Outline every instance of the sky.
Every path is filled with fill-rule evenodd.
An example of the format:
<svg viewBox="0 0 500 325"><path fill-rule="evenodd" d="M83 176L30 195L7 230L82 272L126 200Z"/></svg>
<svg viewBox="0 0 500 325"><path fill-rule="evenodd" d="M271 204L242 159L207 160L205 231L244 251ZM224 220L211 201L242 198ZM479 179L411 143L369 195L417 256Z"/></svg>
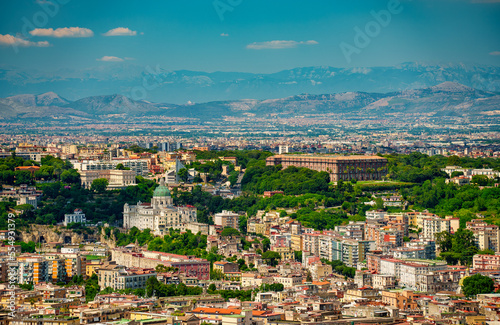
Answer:
<svg viewBox="0 0 500 325"><path fill-rule="evenodd" d="M269 73L298 67L315 66L350 67L393 66L405 62L460 62L500 66L500 0L321 0L192 0L188 1L152 0L133 1L121 0L1 0L0 5L0 65L30 69L48 70L55 69L87 69L127 62L142 66L160 66L169 70L226 71Z"/></svg>

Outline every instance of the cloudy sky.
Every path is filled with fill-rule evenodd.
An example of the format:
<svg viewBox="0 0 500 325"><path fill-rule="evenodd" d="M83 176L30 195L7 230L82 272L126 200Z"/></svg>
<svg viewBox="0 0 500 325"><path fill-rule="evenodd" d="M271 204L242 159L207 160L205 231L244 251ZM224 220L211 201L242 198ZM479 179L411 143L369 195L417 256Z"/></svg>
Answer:
<svg viewBox="0 0 500 325"><path fill-rule="evenodd" d="M63 68L84 69L129 62L139 65L157 65L174 70L273 72L289 68L321 65L339 67L387 66L413 61L433 63L446 62L462 62L495 65L500 65L500 0L344 0L285 0L193 0L189 1L69 0L17 0L0 2L0 65L46 70Z"/></svg>

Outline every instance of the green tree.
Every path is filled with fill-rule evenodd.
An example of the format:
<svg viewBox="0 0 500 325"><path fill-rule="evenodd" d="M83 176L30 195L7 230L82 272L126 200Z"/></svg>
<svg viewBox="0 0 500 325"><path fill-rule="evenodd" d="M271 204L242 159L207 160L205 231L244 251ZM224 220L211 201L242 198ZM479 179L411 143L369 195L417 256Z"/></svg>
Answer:
<svg viewBox="0 0 500 325"><path fill-rule="evenodd" d="M451 173L450 177L452 178L464 175L465 174L461 171L455 171Z"/></svg>
<svg viewBox="0 0 500 325"><path fill-rule="evenodd" d="M462 287L462 293L468 297L472 297L481 294L488 293L492 293L494 289L494 280L486 276L479 274L475 274L475 275L468 277L463 280Z"/></svg>
<svg viewBox="0 0 500 325"><path fill-rule="evenodd" d="M262 259L272 266L276 266L281 258L281 256L279 253L272 251L266 251L266 252L262 254Z"/></svg>
<svg viewBox="0 0 500 325"><path fill-rule="evenodd" d="M480 186L487 186L489 181L488 177L484 175L474 175L471 180L471 182Z"/></svg>
<svg viewBox="0 0 500 325"><path fill-rule="evenodd" d="M189 175L188 170L185 168L183 168L178 171L178 175L181 181L185 183L188 181Z"/></svg>
<svg viewBox="0 0 500 325"><path fill-rule="evenodd" d="M61 181L68 183L75 184L80 183L80 174L74 169L70 169L62 172L60 176Z"/></svg>
<svg viewBox="0 0 500 325"><path fill-rule="evenodd" d="M117 164L117 165L115 169L120 170L130 170L130 168L129 167L125 167L122 163L121 163Z"/></svg>
<svg viewBox="0 0 500 325"><path fill-rule="evenodd" d="M217 288L215 287L217 286L213 283L211 283L208 287L208 292L211 293L215 292Z"/></svg>
<svg viewBox="0 0 500 325"><path fill-rule="evenodd" d="M239 231L235 229L230 227L227 227L223 229L220 235L225 237L226 236L240 236L240 232Z"/></svg>
<svg viewBox="0 0 500 325"><path fill-rule="evenodd" d="M91 190L97 193L101 193L101 194L105 192L108 185L109 185L109 181L107 179L103 178L98 178L93 181L91 185Z"/></svg>
<svg viewBox="0 0 500 325"><path fill-rule="evenodd" d="M96 274L93 274L86 282L85 286L86 298L86 302L93 301L95 297L100 290L100 288L98 282L98 278Z"/></svg>

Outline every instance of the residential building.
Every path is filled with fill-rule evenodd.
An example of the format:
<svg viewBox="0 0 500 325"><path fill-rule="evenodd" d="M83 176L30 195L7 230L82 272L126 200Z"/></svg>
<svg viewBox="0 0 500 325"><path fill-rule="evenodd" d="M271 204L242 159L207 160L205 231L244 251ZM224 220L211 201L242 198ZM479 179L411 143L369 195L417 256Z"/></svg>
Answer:
<svg viewBox="0 0 500 325"><path fill-rule="evenodd" d="M382 302L387 304L395 308L397 308L401 311L413 311L419 309L416 301L417 295L413 293L414 292L409 290L397 291L387 291L385 289L382 293Z"/></svg>
<svg viewBox="0 0 500 325"><path fill-rule="evenodd" d="M153 269L127 268L121 265L110 265L108 266L104 266L97 270L99 281L99 286L102 288L110 287L116 290L130 289L145 288L147 280L151 277L156 277L156 273Z"/></svg>
<svg viewBox="0 0 500 325"><path fill-rule="evenodd" d="M477 270L500 270L500 253L494 254L496 255L478 254L473 256L473 268Z"/></svg>
<svg viewBox="0 0 500 325"><path fill-rule="evenodd" d="M477 247L481 250L492 250L495 252L500 252L500 228L496 225L488 224L484 221L479 219L475 219L466 223L466 229L471 230L474 234L475 243Z"/></svg>
<svg viewBox="0 0 500 325"><path fill-rule="evenodd" d="M223 210L221 213L216 213L214 216L214 224L220 226L224 228L229 227L236 229L239 229L239 215L230 211Z"/></svg>
<svg viewBox="0 0 500 325"><path fill-rule="evenodd" d="M423 219L423 238L425 238L430 240L434 240L435 238L435 234L442 232L449 232L451 231L450 224L450 220L448 219L443 219L437 216L427 218Z"/></svg>

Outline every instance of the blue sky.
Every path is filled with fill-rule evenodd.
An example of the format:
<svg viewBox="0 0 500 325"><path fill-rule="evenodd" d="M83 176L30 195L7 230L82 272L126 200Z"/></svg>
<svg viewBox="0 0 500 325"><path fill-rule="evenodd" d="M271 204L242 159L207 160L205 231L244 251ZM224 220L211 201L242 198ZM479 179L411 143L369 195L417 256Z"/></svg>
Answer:
<svg viewBox="0 0 500 325"><path fill-rule="evenodd" d="M309 66L359 67L364 66L390 66L412 61L433 63L444 62L464 62L500 66L500 0L371 0L276 1L246 0L137 1L119 0L17 0L0 2L0 65L46 70L63 68L86 69L128 62L142 66L149 65L174 70L273 72L291 68ZM375 18L379 13L382 21ZM364 35L356 35L360 30Z"/></svg>

